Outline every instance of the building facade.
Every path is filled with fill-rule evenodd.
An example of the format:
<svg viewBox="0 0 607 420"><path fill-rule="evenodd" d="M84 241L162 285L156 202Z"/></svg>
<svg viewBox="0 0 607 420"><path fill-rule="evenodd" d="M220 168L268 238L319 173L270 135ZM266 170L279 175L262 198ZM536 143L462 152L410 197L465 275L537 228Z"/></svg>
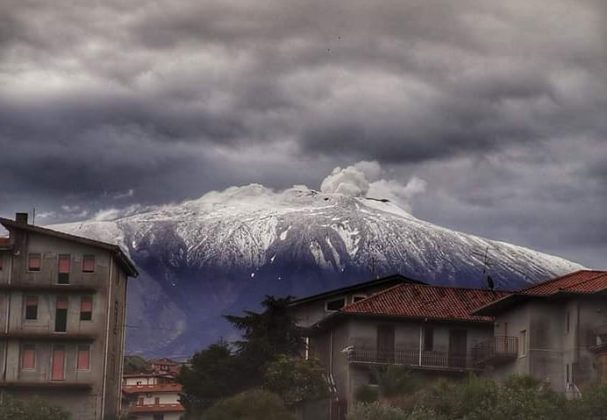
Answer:
<svg viewBox="0 0 607 420"><path fill-rule="evenodd" d="M123 389L123 394L128 406L126 409L129 419L138 420L177 420L181 418L185 412L185 408L181 404L179 400L181 389L181 385L173 382L165 382L165 378L160 378L156 381L146 377L148 384L127 384L130 382L126 380Z"/></svg>
<svg viewBox="0 0 607 420"><path fill-rule="evenodd" d="M480 344L476 350L486 375L498 379L513 374L529 375L543 382L556 391L568 393L574 396L588 385L607 382L607 272L584 270L548 281L506 296L478 309L475 314L495 317L494 336L486 342Z"/></svg>
<svg viewBox="0 0 607 420"><path fill-rule="evenodd" d="M26 398L36 395L71 412L73 418L85 420L111 418L119 415L121 402L121 385L125 328L127 279L138 274L133 264L118 246L74 236L28 224L26 214L17 214L16 220L0 218L0 223L10 234L0 242L0 366L2 374L0 378L0 392L9 393L18 398Z"/></svg>
<svg viewBox="0 0 607 420"><path fill-rule="evenodd" d="M420 376L429 380L441 377L457 377L478 369L474 359L475 355L473 351L476 345L493 336L493 318L469 314L480 303L487 303L504 296L503 292L433 286L417 283L401 283L367 298L345 306L329 315L309 328L309 357L318 359L328 372L335 387L336 396L331 418L342 419L354 403L356 391L362 386L375 385L376 370L391 365L405 366L418 372Z"/></svg>

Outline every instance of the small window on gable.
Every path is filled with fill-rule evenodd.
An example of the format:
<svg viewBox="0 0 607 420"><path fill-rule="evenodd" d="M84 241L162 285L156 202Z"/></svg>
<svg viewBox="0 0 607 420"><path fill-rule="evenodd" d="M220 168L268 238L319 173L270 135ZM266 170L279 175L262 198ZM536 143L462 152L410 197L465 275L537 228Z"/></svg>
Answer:
<svg viewBox="0 0 607 420"><path fill-rule="evenodd" d="M83 258L82 267L82 271L85 273L93 273L95 270L95 256L93 255L84 255Z"/></svg>
<svg viewBox="0 0 607 420"><path fill-rule="evenodd" d="M345 298L341 297L343 298L336 299L329 301L326 302L326 311L336 311L344 307L345 305Z"/></svg>
<svg viewBox="0 0 607 420"><path fill-rule="evenodd" d="M30 253L28 257L28 271L30 271L39 272L41 268L41 254L37 253Z"/></svg>
<svg viewBox="0 0 607 420"><path fill-rule="evenodd" d="M38 296L26 296L25 301L25 319L28 320L35 320L37 319L38 309Z"/></svg>
<svg viewBox="0 0 607 420"><path fill-rule="evenodd" d="M366 299L367 296L363 295L357 295L353 296L353 302L355 303L362 300Z"/></svg>

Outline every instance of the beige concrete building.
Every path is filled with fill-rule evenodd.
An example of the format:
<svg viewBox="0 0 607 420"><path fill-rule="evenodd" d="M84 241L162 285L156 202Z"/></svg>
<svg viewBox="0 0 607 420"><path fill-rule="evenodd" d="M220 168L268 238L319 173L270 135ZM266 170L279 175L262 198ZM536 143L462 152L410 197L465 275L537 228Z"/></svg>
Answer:
<svg viewBox="0 0 607 420"><path fill-rule="evenodd" d="M493 317L470 315L471 311L480 305L503 297L506 293L486 290L466 289L433 286L412 282L402 282L397 285L346 306L329 314L308 329L309 341L309 357L318 359L327 370L335 386L336 397L331 412L331 419L342 419L354 402L354 395L362 385L375 385L374 370L390 365L402 365L416 371L423 377L430 379L441 377L460 377L470 371L477 371L473 348L493 336Z"/></svg>
<svg viewBox="0 0 607 420"><path fill-rule="evenodd" d="M128 405L127 411L129 419L138 420L178 420L183 416L185 409L179 401L181 389L181 385L173 382L165 382L163 378L151 379L148 375L147 380L148 384L126 384L131 381L125 381L123 388L123 394Z"/></svg>
<svg viewBox="0 0 607 420"><path fill-rule="evenodd" d="M476 347L478 359L486 374L498 379L513 374L526 374L544 382L557 391L575 394L590 384L598 382L607 382L607 272L584 270L551 280L506 296L475 311L476 315L495 316L494 336Z"/></svg>
<svg viewBox="0 0 607 420"><path fill-rule="evenodd" d="M118 246L66 234L28 224L26 214L17 214L16 220L0 218L0 223L9 233L9 237L0 239L0 370L0 392L9 393L20 399L37 395L70 411L74 419L82 420L112 418L119 414L121 401L121 385L125 328L127 278L138 274L133 264Z"/></svg>

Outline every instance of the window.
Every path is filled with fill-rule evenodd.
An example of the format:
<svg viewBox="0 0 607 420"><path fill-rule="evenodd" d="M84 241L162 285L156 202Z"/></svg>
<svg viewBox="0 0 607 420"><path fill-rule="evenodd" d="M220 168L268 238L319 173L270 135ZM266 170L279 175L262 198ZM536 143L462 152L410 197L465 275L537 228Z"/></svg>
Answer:
<svg viewBox="0 0 607 420"><path fill-rule="evenodd" d="M160 403L160 399L159 397L155 397L154 403L155 405L159 405Z"/></svg>
<svg viewBox="0 0 607 420"><path fill-rule="evenodd" d="M68 298L64 296L57 296L56 301L56 305L55 328L55 332L66 332L67 320Z"/></svg>
<svg viewBox="0 0 607 420"><path fill-rule="evenodd" d="M139 406L143 406L144 404L144 399L143 397L139 397L137 401L137 405Z"/></svg>
<svg viewBox="0 0 607 420"><path fill-rule="evenodd" d="M35 320L37 319L38 309L38 296L26 296L25 299L25 319L28 320Z"/></svg>
<svg viewBox="0 0 607 420"><path fill-rule="evenodd" d="M92 316L93 300L92 296L82 296L81 298L80 313L80 320L83 321L88 321L92 320Z"/></svg>
<svg viewBox="0 0 607 420"><path fill-rule="evenodd" d="M362 300L366 299L366 296L364 295L357 295L353 296L353 302L355 303Z"/></svg>
<svg viewBox="0 0 607 420"><path fill-rule="evenodd" d="M433 349L433 342L434 334L433 327L429 326L424 326L423 331L423 350L426 351L432 351Z"/></svg>
<svg viewBox="0 0 607 420"><path fill-rule="evenodd" d="M21 361L21 365L22 369L35 369L36 356L35 351L35 345L31 344L25 344L22 346Z"/></svg>
<svg viewBox="0 0 607 420"><path fill-rule="evenodd" d="M520 335L520 355L524 357L527 353L527 331L525 330L521 330Z"/></svg>
<svg viewBox="0 0 607 420"><path fill-rule="evenodd" d="M568 310L566 313L566 333L569 333L570 329L570 313Z"/></svg>
<svg viewBox="0 0 607 420"><path fill-rule="evenodd" d="M37 253L33 253L28 255L28 271L39 272L41 268L41 254Z"/></svg>
<svg viewBox="0 0 607 420"><path fill-rule="evenodd" d="M58 281L57 279L58 284L69 284L69 276L71 265L71 259L70 255L62 254L64 255L59 255L58 260Z"/></svg>
<svg viewBox="0 0 607 420"><path fill-rule="evenodd" d="M79 345L78 348L77 369L80 370L88 370L90 367L90 346L86 345Z"/></svg>
<svg viewBox="0 0 607 420"><path fill-rule="evenodd" d="M65 379L65 346L54 346L53 348L52 359L51 380L61 381Z"/></svg>
<svg viewBox="0 0 607 420"><path fill-rule="evenodd" d="M345 298L340 298L338 299L332 300L327 302L326 305L326 311L336 311L340 309L345 306Z"/></svg>
<svg viewBox="0 0 607 420"><path fill-rule="evenodd" d="M83 258L82 267L82 271L85 273L93 273L95 270L95 256L93 255L84 255Z"/></svg>

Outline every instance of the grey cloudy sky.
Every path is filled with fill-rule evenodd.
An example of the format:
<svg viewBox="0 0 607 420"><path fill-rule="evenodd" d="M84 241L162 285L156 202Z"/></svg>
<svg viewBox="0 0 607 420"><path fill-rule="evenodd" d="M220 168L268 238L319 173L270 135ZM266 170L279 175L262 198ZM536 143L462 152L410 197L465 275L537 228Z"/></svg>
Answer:
<svg viewBox="0 0 607 420"><path fill-rule="evenodd" d="M263 0L51 1L5 0L0 3L0 215L36 207L44 223L88 217L100 209L177 201L202 195L207 191L256 181L278 189L301 183L315 188L335 166L347 166L362 160L379 162L389 178L406 184L414 176L426 182L426 189L411 202L414 215L442 225L551 252L594 267L607 269L607 3L603 0L511 0L504 2L477 0L307 0L301 1Z"/></svg>

